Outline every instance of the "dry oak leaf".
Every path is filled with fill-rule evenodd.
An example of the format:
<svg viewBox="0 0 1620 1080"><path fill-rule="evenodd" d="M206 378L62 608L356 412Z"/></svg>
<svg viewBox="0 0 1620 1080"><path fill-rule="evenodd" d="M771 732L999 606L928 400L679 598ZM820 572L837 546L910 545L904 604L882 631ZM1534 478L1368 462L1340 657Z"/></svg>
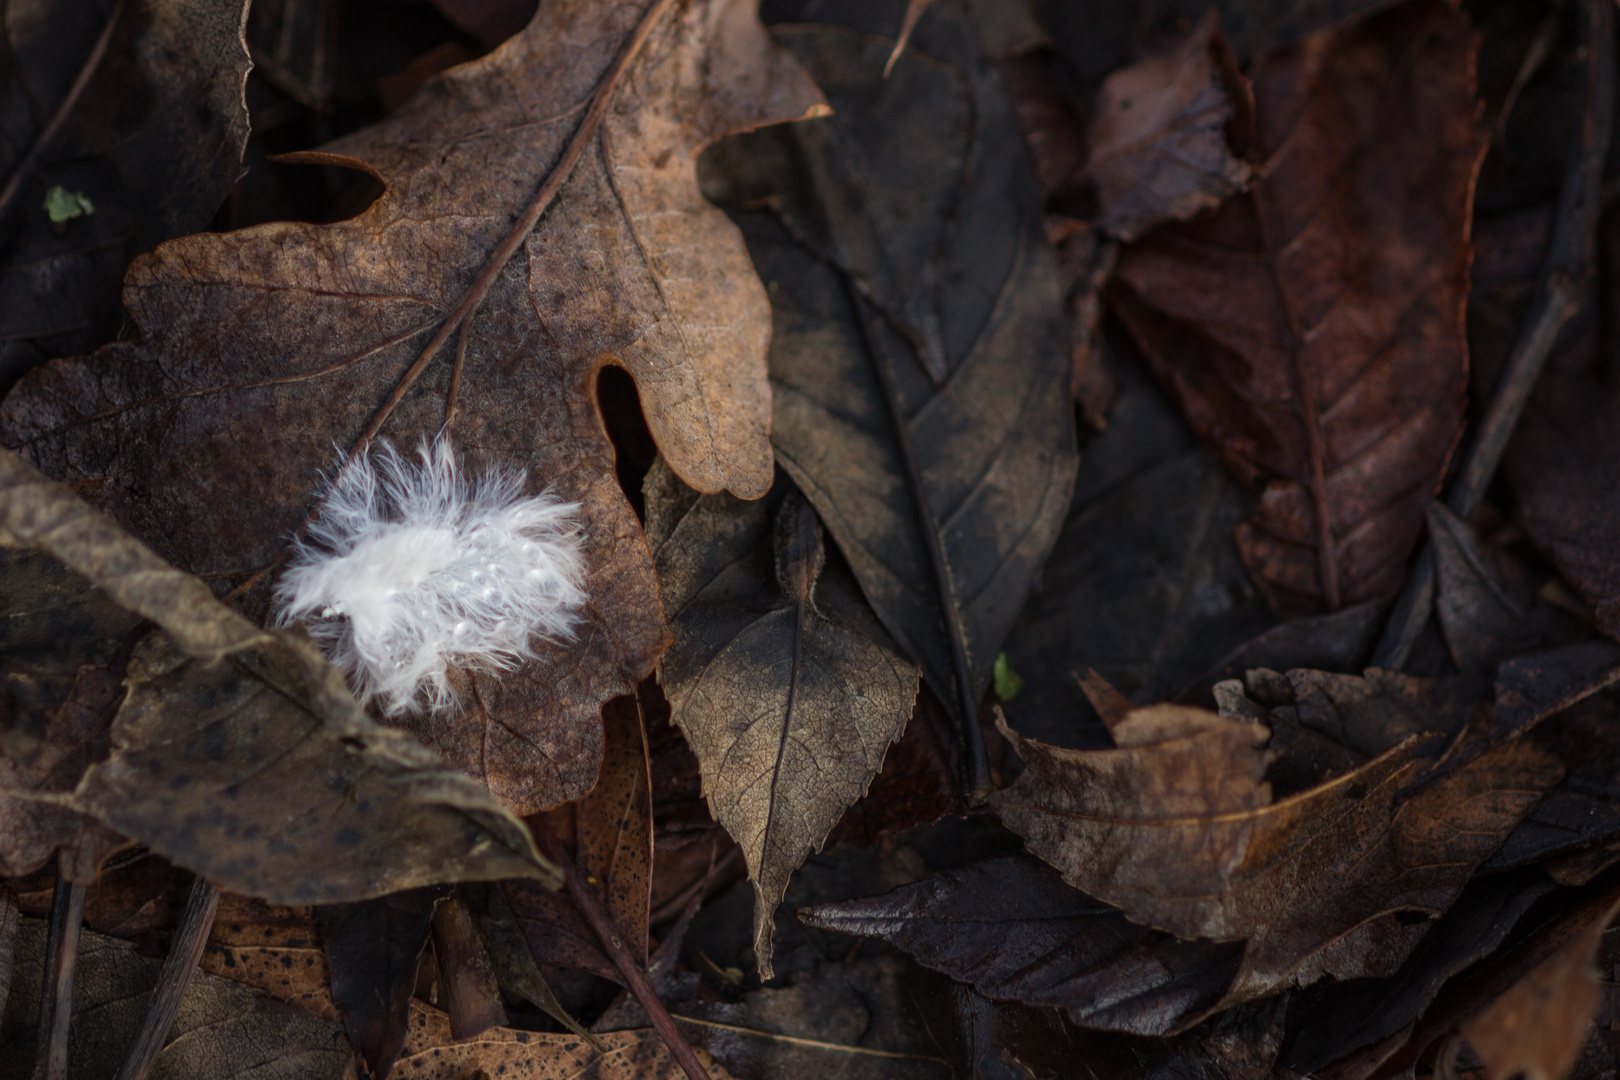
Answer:
<svg viewBox="0 0 1620 1080"><path fill-rule="evenodd" d="M1436 490L1462 426L1468 360L1462 319L1468 287L1473 182L1485 149L1474 86L1476 36L1464 11L1424 0L1261 56L1250 71L1255 99L1257 181L1206 217L1162 229L1122 252L1111 300L1195 429L1246 483L1267 482L1258 512L1236 532L1248 570L1280 613L1297 616L1396 592L1424 520L1424 500Z"/></svg>
<svg viewBox="0 0 1620 1080"><path fill-rule="evenodd" d="M1427 928L1425 920L1447 909L1471 874L1563 772L1555 758L1530 746L1502 746L1403 801L1397 798L1424 768L1414 736L1356 769L1284 800L1273 801L1266 771L1272 760L1266 725L1181 706L1161 705L1134 711L1113 727L1114 750L1074 751L1025 739L1000 725L1027 765L1016 784L991 798L998 815L1073 886L1124 911L1129 918L1183 938L1246 942L1242 964L1215 1010L1331 976L1341 979L1388 975L1398 967Z"/></svg>
<svg viewBox="0 0 1620 1080"><path fill-rule="evenodd" d="M698 193L694 155L723 134L826 111L808 75L767 37L746 0L606 4L575 0L544 4L528 28L483 58L440 75L389 118L309 157L371 171L388 187L359 217L326 226L286 222L174 240L132 264L124 297L141 339L34 371L0 407L0 438L54 477L80 483L85 495L182 568L223 584L240 583L249 612L262 613L272 563L311 511L336 445L349 450L376 434L407 448L445 428L470 469L520 467L532 494L547 486L582 508L590 601L574 642L537 645L539 657L500 677L460 672L465 710L408 722L417 736L521 813L581 797L594 781L603 743L597 707L648 674L667 640L650 553L614 475L614 454L593 398L599 367L620 364L636 379L649 428L673 469L698 490L758 497L771 485L770 397L765 368L771 313L736 227Z"/></svg>

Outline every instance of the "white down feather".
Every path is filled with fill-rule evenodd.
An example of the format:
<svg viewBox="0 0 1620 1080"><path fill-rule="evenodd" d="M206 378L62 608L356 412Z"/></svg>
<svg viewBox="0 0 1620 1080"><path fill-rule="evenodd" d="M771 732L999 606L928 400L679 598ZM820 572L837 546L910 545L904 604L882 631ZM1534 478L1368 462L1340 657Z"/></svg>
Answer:
<svg viewBox="0 0 1620 1080"><path fill-rule="evenodd" d="M487 670L508 669L532 654L532 639L569 640L585 597L581 531L574 516L577 508L548 494L523 496L521 472L499 470L470 481L460 475L453 448L442 438L430 446L424 439L415 464L385 442L338 472L305 539L301 539L275 591L279 622L302 620L364 704L381 698L389 715L458 705L447 673L450 665Z"/></svg>

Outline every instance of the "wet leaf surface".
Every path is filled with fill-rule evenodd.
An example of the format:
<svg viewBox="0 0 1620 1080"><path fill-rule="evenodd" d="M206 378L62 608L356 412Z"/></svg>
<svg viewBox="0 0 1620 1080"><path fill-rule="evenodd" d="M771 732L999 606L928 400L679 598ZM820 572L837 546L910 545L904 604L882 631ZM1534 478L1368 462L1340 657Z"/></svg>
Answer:
<svg viewBox="0 0 1620 1080"><path fill-rule="evenodd" d="M911 716L918 685L916 668L893 650L879 627L861 625L864 606L847 584L817 594L827 560L820 523L812 506L796 492L750 503L723 495L699 496L657 465L647 481L648 529L676 639L660 666L660 681L670 701L673 722L684 732L703 769L704 791L714 816L741 845L758 892L754 923L756 957L763 978L770 978L773 915L792 874L812 848L819 848L844 811L865 793Z"/></svg>
<svg viewBox="0 0 1620 1080"><path fill-rule="evenodd" d="M734 140L705 160L705 191L739 209L768 200L775 213L735 211L762 279L776 284L770 366L773 397L772 438L779 462L818 511L876 613L962 727L975 718L1001 644L1056 537L1072 487L1075 464L1073 415L1066 401L1045 391L1066 377L1065 339L1053 263L1043 237L1034 183L994 70L980 53L963 3L942 0L932 6L888 79L881 77L890 47L869 34L891 32L899 5L852 5L809 13L817 25L777 25L772 32L804 63L835 109L832 118ZM987 781L982 764L969 761L972 788ZM889 137L893 129L909 132L904 145Z"/></svg>
<svg viewBox="0 0 1620 1080"><path fill-rule="evenodd" d="M1441 5L1411 5L1262 57L1252 67L1260 180L1204 221L1166 228L1121 253L1114 303L1194 427L1242 480L1266 486L1258 513L1238 531L1245 562L1280 613L1303 615L1394 593L1423 523L1423 499L1435 491L1461 429L1467 353L1461 317L1467 289L1469 196L1484 146L1473 90L1474 37L1465 15Z"/></svg>
<svg viewBox="0 0 1620 1080"><path fill-rule="evenodd" d="M6 226L0 240L0 385L7 388L25 370L57 356L87 351L111 339L120 327L120 285L129 259L171 238L203 229L240 175L249 122L243 90L250 64L242 29L247 5L180 0L110 5L87 0L9 0L0 43L0 175L18 186L0 208ZM96 49L110 18L114 19L102 58L50 137L43 138ZM49 191L88 201L93 210L59 223L45 209Z"/></svg>
<svg viewBox="0 0 1620 1080"><path fill-rule="evenodd" d="M372 172L388 189L360 216L328 226L282 223L179 240L135 262L125 298L143 338L85 359L57 362L23 382L0 409L0 437L60 480L86 481L85 494L182 568L234 584L269 566L310 511L333 452L375 432L406 448L446 427L469 469L518 467L532 493L549 486L582 509L590 602L574 642L539 646L539 657L501 678L473 676L466 710L419 718L414 734L522 813L582 796L594 780L602 747L597 707L649 672L666 640L648 551L618 484L593 397L597 369L620 364L640 382L648 425L677 473L701 489L760 496L770 484L767 304L734 227L696 192L691 157L720 134L804 115L821 105L813 86L734 1L716 0L662 18L627 72L619 100L516 259L494 266L492 255L564 155L584 107L642 13L641 7L549 6L528 29L486 57L442 75L387 120L323 148L317 158ZM416 374L406 374L481 272L493 267L492 286L458 339ZM262 611L264 577L244 602Z"/></svg>

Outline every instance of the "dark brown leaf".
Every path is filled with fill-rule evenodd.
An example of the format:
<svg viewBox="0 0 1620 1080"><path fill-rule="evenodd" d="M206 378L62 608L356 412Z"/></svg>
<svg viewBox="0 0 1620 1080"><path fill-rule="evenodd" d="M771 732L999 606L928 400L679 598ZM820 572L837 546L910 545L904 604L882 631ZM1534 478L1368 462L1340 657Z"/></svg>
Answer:
<svg viewBox="0 0 1620 1080"><path fill-rule="evenodd" d="M122 315L120 289L128 260L168 239L204 228L240 175L249 122L243 88L251 64L242 34L246 3L187 0L109 4L91 0L8 0L0 44L0 186L18 185L0 205L6 225L0 255L0 389L7 388L23 371L53 357L87 351L114 337ZM102 58L54 135L40 141L109 24L114 19ZM49 191L87 198L94 211L55 223L44 206Z"/></svg>
<svg viewBox="0 0 1620 1080"><path fill-rule="evenodd" d="M1251 167L1234 152L1231 135L1237 133L1239 154L1253 134L1253 97L1219 28L1213 9L1173 51L1118 70L1103 81L1088 131L1089 155L1085 168L1095 187L1099 208L1098 227L1127 242L1168 221L1184 221L1243 189L1250 181Z"/></svg>
<svg viewBox="0 0 1620 1080"><path fill-rule="evenodd" d="M748 504L728 495L698 496L660 463L647 478L647 528L676 640L660 664L660 680L672 708L672 720L685 734L703 769L704 790L714 816L741 846L756 888L755 952L762 978L770 979L774 913L793 871L822 843L847 808L864 794L912 713L918 686L917 670L893 649L878 626L862 626L862 603L835 571L829 590L817 592L826 560L820 523L809 503L795 491Z"/></svg>
<svg viewBox="0 0 1620 1080"><path fill-rule="evenodd" d="M1502 746L1401 803L1397 798L1424 766L1414 759L1416 737L1317 787L1275 802L1263 777L1272 758L1265 725L1179 706L1157 706L1132 713L1114 732L1118 750L1069 751L1007 734L1027 765L1017 784L994 797L996 810L1036 853L1059 868L1068 883L1123 910L1127 916L1184 938L1246 942L1242 965L1221 1005L1238 1003L1332 975L1340 979L1391 974L1403 962L1431 919L1448 908L1475 867L1491 854L1543 792L1563 775L1557 760L1528 746Z"/></svg>
<svg viewBox="0 0 1620 1080"><path fill-rule="evenodd" d="M902 957L888 956L862 959L846 965L831 964L790 977L785 986L753 990L734 1003L693 1001L673 1010L684 1034L711 1053L729 1072L748 1080L818 1080L833 1075L849 1080L945 1080L952 1075L929 1032L913 1016L903 980L906 966Z"/></svg>
<svg viewBox="0 0 1620 1080"><path fill-rule="evenodd" d="M1446 981L1495 951L1534 902L1555 887L1540 870L1486 876L1470 884L1450 910L1434 925L1399 971L1387 978L1323 984L1296 997L1290 1011L1301 1018L1292 1029L1282 1055L1283 1065L1308 1076L1362 1048L1373 1046L1408 1028L1432 1002Z"/></svg>
<svg viewBox="0 0 1620 1080"><path fill-rule="evenodd" d="M1594 963L1606 929L1620 909L1620 900L1613 900L1604 911L1593 905L1587 923L1556 954L1539 964L1462 1028L1462 1033L1483 1061L1486 1080L1507 1080L1520 1074L1527 1080L1562 1080L1579 1057L1600 998L1599 974Z"/></svg>
<svg viewBox="0 0 1620 1080"><path fill-rule="evenodd" d="M195 1080L233 1080L248 1076L261 1080L341 1080L354 1075L353 1054L337 1024L275 1000L248 987L200 971L192 976L170 1034L154 1065L153 1076ZM85 930L81 938L74 990L68 1080L92 1080L115 1075L130 1046L162 963L138 955L133 944ZM24 919L19 937L17 976L0 1025L0 1079L27 1080L33 1071L34 1022L38 1014L46 935L43 922Z"/></svg>
<svg viewBox="0 0 1620 1080"><path fill-rule="evenodd" d="M582 796L594 781L602 747L598 707L648 673L667 639L649 552L614 475L613 452L593 402L597 369L617 363L639 379L648 426L675 470L698 489L761 496L770 484L767 302L734 227L696 191L691 158L715 137L824 109L812 83L737 0L666 6L620 82L604 77L649 5L548 4L529 28L484 58L444 73L386 121L325 147L317 159L369 170L389 186L359 217L325 226L283 222L174 241L132 265L126 296L141 339L37 371L0 406L0 437L58 478L85 482L84 493L183 568L221 582L258 582L243 603L262 612L271 565L312 509L336 443L346 451L375 433L407 448L445 427L470 469L520 468L532 493L548 486L581 507L590 600L575 641L536 645L539 656L511 673L473 675L465 709L418 716L412 734L488 786L502 804L525 813ZM557 194L531 235L511 232L548 181ZM590 101L619 87L591 116L602 120L575 143ZM460 326L455 349L427 349Z"/></svg>
<svg viewBox="0 0 1620 1080"><path fill-rule="evenodd" d="M453 1040L460 1041L475 1037L491 1028L506 1025L508 1020L502 1003L495 973L480 933L466 907L453 893L433 910L432 935L437 972L438 996L448 1016Z"/></svg>
<svg viewBox="0 0 1620 1080"><path fill-rule="evenodd" d="M1620 430L1615 423L1620 411L1620 387L1613 383L1607 337L1589 327L1561 342L1504 455L1502 470L1515 498L1515 520L1585 602L1591 621L1609 638L1620 638L1620 519ZM1600 294L1594 300L1601 311L1610 294Z"/></svg>
<svg viewBox="0 0 1620 1080"><path fill-rule="evenodd" d="M1042 576L1041 589L1031 597L1006 643L1007 654L1028 685L1018 698L1004 706L1013 726L1043 740L1078 748L1106 747L1106 734L1075 678L1094 668L1129 697L1144 700L1164 699L1238 644L1274 621L1245 573L1230 532L1253 505L1205 449L1194 447L1106 489L1100 498L1072 509ZM1130 420L1119 416L1106 439Z"/></svg>
<svg viewBox="0 0 1620 1080"><path fill-rule="evenodd" d="M889 43L822 19L876 19L883 11L806 14L818 24L774 27L776 37L808 67L836 110L829 120L759 133L723 144L705 159L705 189L734 207L769 205L774 212L736 211L760 276L773 283L772 439L778 462L815 506L886 629L913 659L968 740L1001 645L1054 542L1069 500L1075 466L1073 413L1064 395L1048 392L1066 382L1065 334L1052 258L1042 232L1038 193L996 73L980 51L965 2L937 0L888 79L881 77ZM965 762L974 787L989 785L983 759Z"/></svg>
<svg viewBox="0 0 1620 1080"><path fill-rule="evenodd" d="M1473 528L1437 501L1428 506L1429 534L1435 550L1437 585L1435 608L1452 657L1461 671L1472 673L1493 670L1498 662L1541 645L1541 636L1529 620L1535 589L1525 574L1502 553L1481 543Z"/></svg>
<svg viewBox="0 0 1620 1080"><path fill-rule="evenodd" d="M528 882L504 882L503 886L516 922L536 962L572 968L619 983L622 977L612 962L601 949L593 932L573 904L565 895Z"/></svg>
<svg viewBox="0 0 1620 1080"><path fill-rule="evenodd" d="M451 891L445 886L426 886L364 901L315 909L330 976L331 998L341 1016L348 1039L377 1080L386 1080L406 1040L410 1000L416 989L419 968L437 906Z"/></svg>
<svg viewBox="0 0 1620 1080"><path fill-rule="evenodd" d="M1462 320L1468 284L1468 233L1473 181L1485 147L1473 87L1475 36L1464 12L1435 2L1412 4L1259 58L1250 70L1256 102L1258 181L1206 219L1164 229L1121 254L1114 303L1195 428L1243 480L1267 484L1258 513L1237 532L1246 563L1279 612L1304 615L1395 592L1422 525L1424 500L1438 485L1462 426L1467 357Z"/></svg>
<svg viewBox="0 0 1620 1080"><path fill-rule="evenodd" d="M1516 1066L1536 1070L1556 1066L1562 1056L1566 1069L1581 1049L1598 988L1588 968L1605 929L1620 904L1620 891L1613 886L1589 891L1526 937L1451 982L1406 1041L1380 1068L1387 1073L1411 1069L1414 1062L1454 1034L1466 1031L1471 1042L1476 1033L1486 1045L1474 1047L1492 1068L1492 1080L1504 1080ZM1518 1035L1518 1023L1530 1020L1525 1039L1492 1040L1491 1036ZM1544 1080L1557 1080L1558 1072L1538 1073ZM1540 1012L1541 1005L1553 1005L1551 1012ZM1527 1052L1517 1063L1515 1051Z"/></svg>
<svg viewBox="0 0 1620 1080"><path fill-rule="evenodd" d="M1237 942L1182 941L1128 921L1121 910L1094 900L1065 883L1054 869L1032 856L1020 854L965 866L883 896L800 909L797 917L816 928L882 938L930 968L970 985L987 998L1062 1008L1072 1022L1085 1027L1147 1035L1165 1035L1204 1013L1222 998L1241 961L1244 946Z"/></svg>
<svg viewBox="0 0 1620 1080"><path fill-rule="evenodd" d="M930 690L921 687L912 716L899 740L889 749L881 769L864 796L847 810L830 836L833 841L877 847L880 852L891 851L906 831L968 810L956 779L960 776L960 748L951 729L949 715Z"/></svg>
<svg viewBox="0 0 1620 1080"><path fill-rule="evenodd" d="M4 1015L16 968L20 916L16 895L8 888L0 886L0 1016Z"/></svg>
<svg viewBox="0 0 1620 1080"><path fill-rule="evenodd" d="M1617 699L1612 690L1585 700L1544 721L1528 738L1566 762L1567 777L1535 806L1482 869L1492 871L1524 866L1597 848L1620 839L1620 726L1617 722Z"/></svg>
<svg viewBox="0 0 1620 1080"><path fill-rule="evenodd" d="M454 771L407 734L372 723L307 638L284 631L260 629L217 601L204 583L172 568L102 515L7 451L0 451L0 543L8 575L25 574L53 561L57 594L22 640L65 625L50 619L85 620L66 643L106 629L99 619L114 607L123 611L120 635L95 647L110 652L124 641L130 623L145 619L158 628L140 639L125 669L127 692L108 729L105 756L52 791L8 786L3 795L83 813L226 889L288 903L334 902L365 898L432 881L518 877L555 878L555 869L542 862L521 822L497 805L476 782ZM78 723L70 713L54 720Z"/></svg>
<svg viewBox="0 0 1620 1080"><path fill-rule="evenodd" d="M603 763L596 786L578 805L577 839L580 864L589 881L604 895L607 907L632 956L644 967L647 957L653 854L653 829L649 756L638 698L631 694L605 702L602 711L605 741Z"/></svg>

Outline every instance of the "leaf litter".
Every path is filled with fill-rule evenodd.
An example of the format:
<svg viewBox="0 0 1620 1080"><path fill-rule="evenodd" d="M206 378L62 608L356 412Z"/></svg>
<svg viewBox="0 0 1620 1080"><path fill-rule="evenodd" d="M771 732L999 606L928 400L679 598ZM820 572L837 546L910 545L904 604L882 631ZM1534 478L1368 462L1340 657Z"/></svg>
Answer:
<svg viewBox="0 0 1620 1080"><path fill-rule="evenodd" d="M1620 865L1610 360L1611 227L1599 198L1613 91L1613 8L1584 0L1550 15L1528 0L1332 4L992 5L956 0L839 4L733 0L372 7L273 0L188 25L179 2L98 10L44 50L21 47L70 2L12 3L0 58L12 201L0 200L0 285L25 332L6 337L0 475L0 1073L122 1076L735 1077L1111 1077L1600 1078L1620 1066L1611 921ZM445 652L445 700L390 717L298 627L264 629L288 556L376 437L404 449L442 437L471 476L517 475L521 494L578 503L586 598L574 638L537 636L514 670ZM208 105L165 127L175 94Z"/></svg>

